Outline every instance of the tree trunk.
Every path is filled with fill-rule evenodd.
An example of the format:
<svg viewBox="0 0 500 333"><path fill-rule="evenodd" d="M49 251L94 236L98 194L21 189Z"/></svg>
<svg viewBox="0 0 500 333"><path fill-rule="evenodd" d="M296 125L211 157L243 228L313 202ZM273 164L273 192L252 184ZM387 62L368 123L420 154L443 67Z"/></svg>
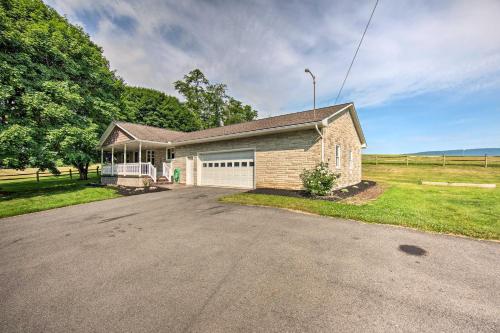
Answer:
<svg viewBox="0 0 500 333"><path fill-rule="evenodd" d="M88 178L88 163L86 164L82 164L75 166L77 167L79 172L80 180L87 180Z"/></svg>

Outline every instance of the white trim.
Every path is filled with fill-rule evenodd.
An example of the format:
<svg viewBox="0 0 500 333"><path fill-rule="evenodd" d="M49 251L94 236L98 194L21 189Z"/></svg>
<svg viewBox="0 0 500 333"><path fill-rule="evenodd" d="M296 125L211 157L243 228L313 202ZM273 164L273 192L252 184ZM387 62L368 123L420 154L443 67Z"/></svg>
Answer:
<svg viewBox="0 0 500 333"><path fill-rule="evenodd" d="M352 104L351 113L351 117L353 120L357 133L360 138L361 146L362 148L366 148L367 146L365 137L359 120L354 104Z"/></svg>
<svg viewBox="0 0 500 333"><path fill-rule="evenodd" d="M172 142L168 141L170 142L162 142L146 140L135 140L138 141L145 143L149 143L154 144L163 145L168 147L168 146L172 145Z"/></svg>
<svg viewBox="0 0 500 333"><path fill-rule="evenodd" d="M185 164L186 168L185 169L186 174L185 177L185 184L190 186L195 185L194 178L194 155L190 155L185 157ZM188 169L189 171L188 165L188 161L191 160L190 166L190 172L191 178L189 184L188 181Z"/></svg>
<svg viewBox="0 0 500 333"><path fill-rule="evenodd" d="M139 141L139 152L138 156L139 162L138 160L139 166L139 177L141 177L142 173L141 165L142 161L142 142Z"/></svg>
<svg viewBox="0 0 500 333"><path fill-rule="evenodd" d="M114 176L114 146L112 146L111 157L111 176Z"/></svg>
<svg viewBox="0 0 500 333"><path fill-rule="evenodd" d="M127 147L125 143L124 147L123 158L123 163L125 166L124 170L125 170L124 174L126 177L126 173L127 157L127 149L126 149Z"/></svg>
<svg viewBox="0 0 500 333"><path fill-rule="evenodd" d="M201 175L202 169L201 171L202 165L199 156L199 155L197 152L196 159L196 186L201 186Z"/></svg>
<svg viewBox="0 0 500 333"><path fill-rule="evenodd" d="M253 175L253 189L256 189L256 149L254 149L254 158Z"/></svg>
<svg viewBox="0 0 500 333"><path fill-rule="evenodd" d="M340 144L335 144L335 167L336 169L340 169L341 168L342 160L341 161L342 153L342 148ZM337 146L338 148L338 153L337 150Z"/></svg>

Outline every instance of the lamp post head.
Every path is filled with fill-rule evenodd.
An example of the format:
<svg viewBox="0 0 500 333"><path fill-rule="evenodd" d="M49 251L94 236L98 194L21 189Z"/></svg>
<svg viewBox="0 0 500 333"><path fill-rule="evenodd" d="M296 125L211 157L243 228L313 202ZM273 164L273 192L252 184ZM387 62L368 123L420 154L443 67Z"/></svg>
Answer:
<svg viewBox="0 0 500 333"><path fill-rule="evenodd" d="M309 73L311 76L313 80L314 81L315 81L315 77L311 71L307 68L305 69L305 73Z"/></svg>

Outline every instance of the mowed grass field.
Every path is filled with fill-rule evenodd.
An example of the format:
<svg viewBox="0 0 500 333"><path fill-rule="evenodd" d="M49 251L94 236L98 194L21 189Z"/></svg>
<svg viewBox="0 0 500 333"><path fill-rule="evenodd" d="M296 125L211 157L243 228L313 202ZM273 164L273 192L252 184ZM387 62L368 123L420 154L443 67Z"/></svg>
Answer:
<svg viewBox="0 0 500 333"><path fill-rule="evenodd" d="M385 191L378 199L361 205L268 195L244 193L227 196L221 199L223 202L254 205L270 206L291 209L327 216L344 218L376 223L404 226L429 231L454 234L486 239L500 239L500 168L487 168L476 166L451 166L447 167L427 165L414 166L398 165L369 165L363 165L363 179L376 181L386 187ZM433 181L483 183L494 183L498 185L495 189L449 187L420 185L420 180Z"/></svg>
<svg viewBox="0 0 500 333"><path fill-rule="evenodd" d="M69 176L49 177L40 178L40 183L34 179L12 180L6 180L0 181L0 218L50 209L60 207L118 197L119 195L114 188L96 187L90 187L86 184L99 182L99 178L94 174L89 174L90 179L86 181L82 181L78 180L78 173L71 180ZM5 174L12 174L13 170L3 170Z"/></svg>

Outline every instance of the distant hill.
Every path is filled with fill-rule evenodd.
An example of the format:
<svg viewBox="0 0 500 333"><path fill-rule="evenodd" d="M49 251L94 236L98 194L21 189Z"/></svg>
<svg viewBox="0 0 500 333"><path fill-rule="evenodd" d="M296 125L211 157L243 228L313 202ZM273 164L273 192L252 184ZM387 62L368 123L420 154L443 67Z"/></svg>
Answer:
<svg viewBox="0 0 500 333"><path fill-rule="evenodd" d="M429 151L407 154L410 155L416 155L437 156L442 156L443 154L447 156L482 156L486 155L491 156L500 156L500 148L477 148L475 149L459 149L455 150L433 151Z"/></svg>

